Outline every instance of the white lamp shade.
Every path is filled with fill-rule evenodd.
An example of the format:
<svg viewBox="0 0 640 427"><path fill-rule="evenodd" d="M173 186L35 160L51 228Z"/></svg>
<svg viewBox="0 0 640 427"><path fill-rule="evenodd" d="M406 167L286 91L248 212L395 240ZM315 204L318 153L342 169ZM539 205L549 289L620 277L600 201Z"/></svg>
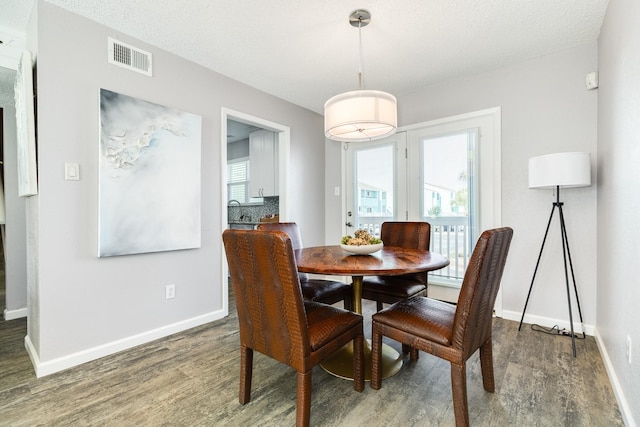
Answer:
<svg viewBox="0 0 640 427"><path fill-rule="evenodd" d="M373 90L358 90L339 94L326 101L324 112L326 137L332 140L348 142L354 142L369 141L386 137L394 134L397 127L397 102L394 96L385 92Z"/></svg>
<svg viewBox="0 0 640 427"><path fill-rule="evenodd" d="M565 153L556 153L534 157L529 159L529 188L534 189L554 188L558 186L565 188L591 186L590 157L589 153L579 152L567 152Z"/></svg>

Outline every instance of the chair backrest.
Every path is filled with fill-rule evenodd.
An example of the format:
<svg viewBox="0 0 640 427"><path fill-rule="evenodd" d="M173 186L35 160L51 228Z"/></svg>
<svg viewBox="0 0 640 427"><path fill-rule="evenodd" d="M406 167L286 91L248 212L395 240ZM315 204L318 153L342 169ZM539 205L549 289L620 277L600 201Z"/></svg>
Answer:
<svg viewBox="0 0 640 427"><path fill-rule="evenodd" d="M395 246L416 249L429 250L430 244L430 224L427 222L383 222L381 229L381 235L380 237L386 246Z"/></svg>
<svg viewBox="0 0 640 427"><path fill-rule="evenodd" d="M381 228L381 233L380 237L385 246L395 246L413 249L430 250L430 224L427 222L383 222ZM427 285L427 273L413 273L392 277L414 280Z"/></svg>
<svg viewBox="0 0 640 427"><path fill-rule="evenodd" d="M271 231L282 231L286 233L291 240L292 246L294 250L302 249L303 247L301 235L298 227L295 222L282 222L270 223L264 222L266 223L260 223L257 227L258 230Z"/></svg>
<svg viewBox="0 0 640 427"><path fill-rule="evenodd" d="M310 348L306 317L291 240L286 233L278 231L242 230L228 229L223 232L223 238L237 309L242 344L295 368L310 354Z"/></svg>
<svg viewBox="0 0 640 427"><path fill-rule="evenodd" d="M279 222L275 223L260 223L257 227L258 230L271 231L282 231L286 233L291 240L292 246L294 250L298 250L303 248L302 240L300 232L298 227L295 222ZM308 280L308 274L304 273L299 273L299 277L302 282Z"/></svg>
<svg viewBox="0 0 640 427"><path fill-rule="evenodd" d="M463 349L465 357L468 357L487 341L491 334L493 310L513 233L512 228L505 227L484 231L477 242L466 270L459 296L454 320L452 342L452 346Z"/></svg>

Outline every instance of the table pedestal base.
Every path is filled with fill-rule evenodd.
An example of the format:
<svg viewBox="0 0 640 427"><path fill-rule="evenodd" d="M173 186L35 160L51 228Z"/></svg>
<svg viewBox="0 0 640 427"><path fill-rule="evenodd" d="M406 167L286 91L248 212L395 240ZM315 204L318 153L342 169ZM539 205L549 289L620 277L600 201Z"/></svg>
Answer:
<svg viewBox="0 0 640 427"><path fill-rule="evenodd" d="M333 375L345 379L353 379L353 343L349 343L343 347L331 356L323 361L320 365L324 370ZM387 378L397 373L403 365L403 356L387 344L382 344L382 379ZM371 367L372 357L370 340L365 340L364 351L364 366L365 380L370 381L372 372Z"/></svg>

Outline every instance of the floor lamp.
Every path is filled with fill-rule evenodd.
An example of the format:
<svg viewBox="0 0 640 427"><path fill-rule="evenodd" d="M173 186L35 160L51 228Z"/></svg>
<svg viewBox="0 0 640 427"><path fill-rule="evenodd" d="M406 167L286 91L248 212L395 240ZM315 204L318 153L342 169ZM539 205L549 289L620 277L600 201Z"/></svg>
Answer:
<svg viewBox="0 0 640 427"><path fill-rule="evenodd" d="M563 210L563 204L560 200L560 188L570 188L591 186L590 159L589 153L577 152L569 152L565 153L557 153L534 157L529 159L529 189L556 189L556 200L553 204L531 282L518 330L521 330L523 321L550 227L555 211L558 210L562 244L569 318L571 333L573 356L576 356L575 336L571 300L571 294L569 280L569 267L573 284L573 288L584 337L584 329L582 316L567 235Z"/></svg>

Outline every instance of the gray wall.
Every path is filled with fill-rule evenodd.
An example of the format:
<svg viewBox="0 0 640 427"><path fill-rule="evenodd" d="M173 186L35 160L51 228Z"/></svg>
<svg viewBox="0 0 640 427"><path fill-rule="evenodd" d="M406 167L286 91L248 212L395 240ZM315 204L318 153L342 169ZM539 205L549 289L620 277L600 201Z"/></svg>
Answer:
<svg viewBox="0 0 640 427"><path fill-rule="evenodd" d="M528 190L527 158L552 152L581 151L590 152L594 167L596 158L597 91L586 91L584 75L597 69L597 45L594 43L471 77L448 81L398 98L400 127L498 106L502 106L502 140L501 157L502 179L502 223L514 228L514 236L502 284L504 317L519 320L524 304L538 253L554 198L551 190ZM568 232L585 323L596 325L596 186L562 191ZM549 237L527 313L538 323L568 322L566 295L558 226L556 221ZM339 198L333 196L333 187L340 184L339 166L340 150L329 143L325 156L327 183L325 187L327 204L327 218L339 211ZM335 220L326 223L327 237L341 234L331 224L341 225Z"/></svg>
<svg viewBox="0 0 640 427"><path fill-rule="evenodd" d="M640 312L637 305L640 300L640 283L637 263L640 252L640 223L637 218L640 207L637 176L640 163L640 55L640 26L640 3L635 0L610 1L599 41L599 71L600 75L598 129L598 293L598 331L604 344L604 353L610 364L622 393L627 416L626 423L630 426L640 422ZM626 336L632 338L632 365L628 363L626 355Z"/></svg>
<svg viewBox="0 0 640 427"><path fill-rule="evenodd" d="M221 155L221 107L225 107L288 126L291 130L289 208L289 219L299 221L305 240L312 245L324 241L323 216L324 165L316 160L323 157L322 117L316 114L234 81L166 52L39 0L36 20L28 34L33 49L37 49L39 194L28 201L29 305L28 345L32 356L43 374L209 320L223 315L222 250L221 244L223 201L221 167L224 162ZM98 213L98 95L100 87L202 116L202 245L199 249L97 259ZM109 36L153 53L154 76L150 78L107 63L107 40ZM64 162L80 163L81 181L64 181ZM176 299L164 300L164 286L171 283L176 284Z"/></svg>
<svg viewBox="0 0 640 427"><path fill-rule="evenodd" d="M227 144L227 160L232 160L234 159L248 157L249 155L249 138L242 140Z"/></svg>
<svg viewBox="0 0 640 427"><path fill-rule="evenodd" d="M5 249L6 269L5 281L6 289L6 308L5 317L9 319L26 316L27 302L26 248L25 199L18 197L16 127L15 106L4 106L4 184L6 215L5 236Z"/></svg>

